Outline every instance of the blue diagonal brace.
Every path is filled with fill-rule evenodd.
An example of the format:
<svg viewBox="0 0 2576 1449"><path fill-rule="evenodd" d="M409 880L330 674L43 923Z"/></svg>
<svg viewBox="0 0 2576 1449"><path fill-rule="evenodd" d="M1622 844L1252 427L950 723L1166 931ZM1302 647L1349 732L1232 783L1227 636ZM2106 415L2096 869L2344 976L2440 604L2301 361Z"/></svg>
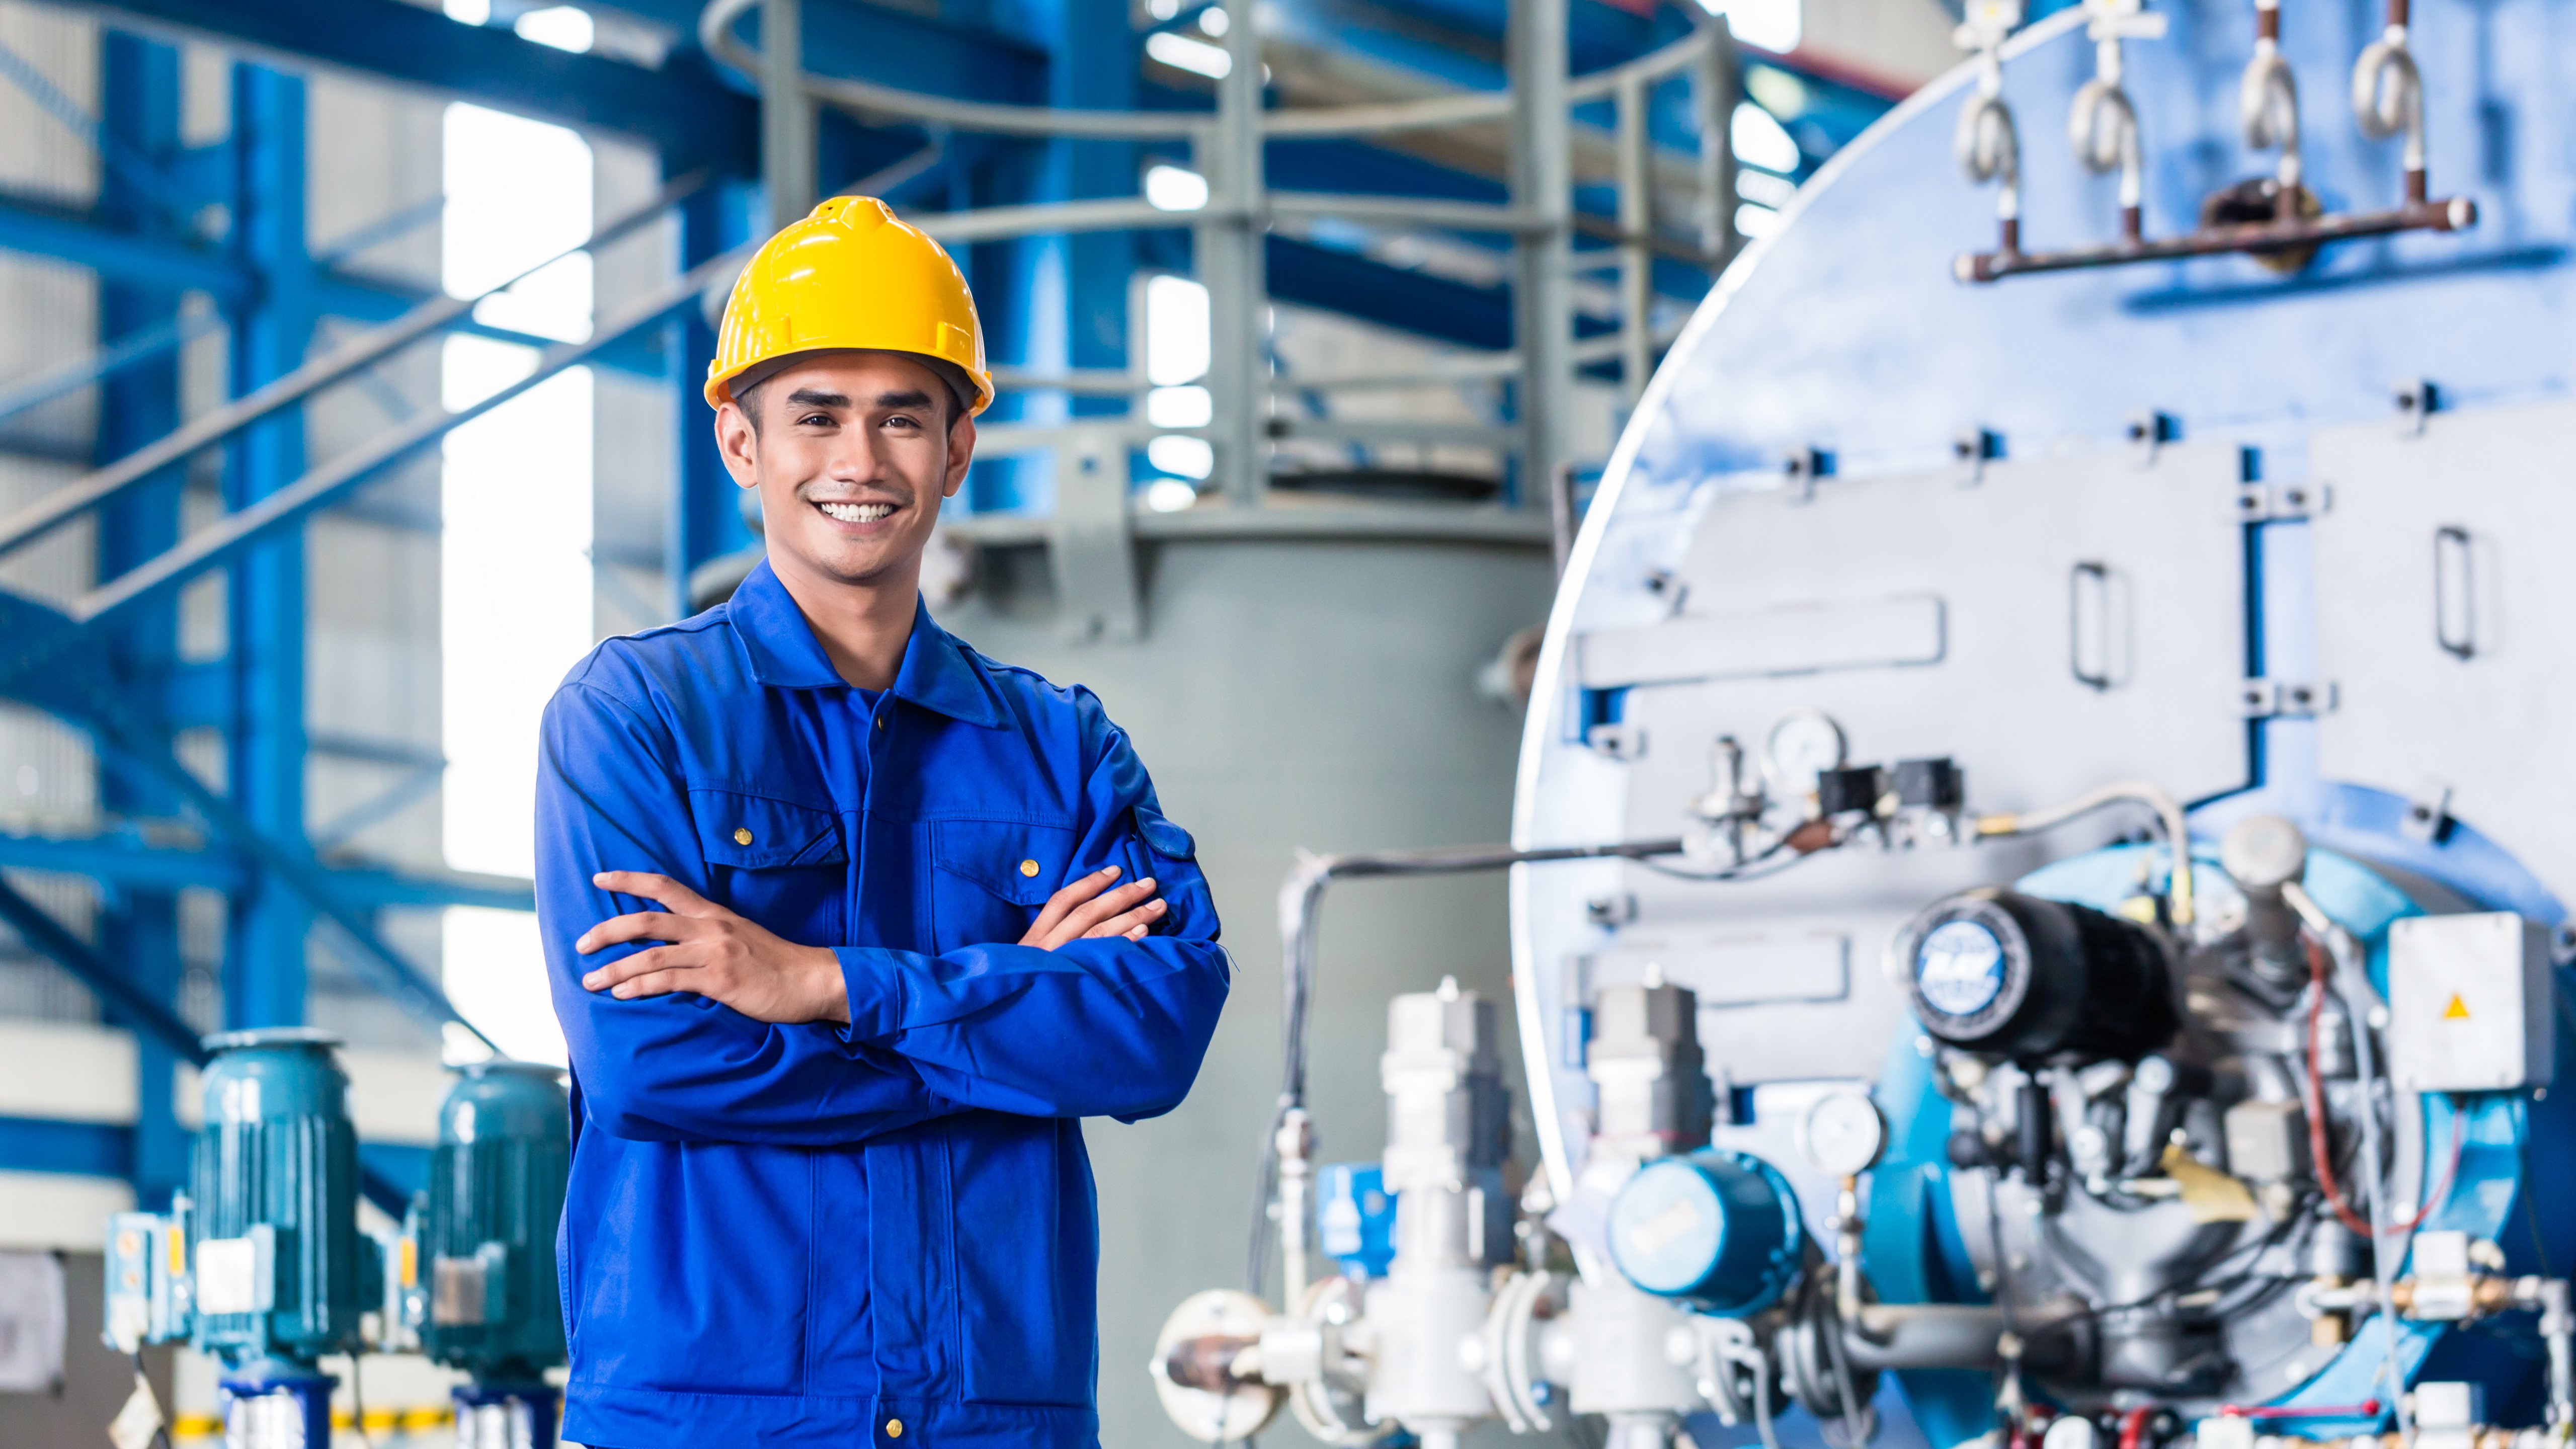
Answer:
<svg viewBox="0 0 2576 1449"><path fill-rule="evenodd" d="M121 765L168 791L203 820L210 830L346 934L360 953L384 970L397 1001L434 1025L456 1022L498 1052L498 1047L455 1008L440 989L378 935L366 917L348 907L330 887L326 868L278 844L252 824L134 721L112 683L94 668L95 650L83 649L89 630L41 604L0 590L0 673L0 688L86 729L108 763Z"/></svg>
<svg viewBox="0 0 2576 1449"><path fill-rule="evenodd" d="M210 1058L200 1036L173 1009L141 990L34 901L0 879L0 921L5 921L29 948L50 959L74 975L121 1014L200 1067Z"/></svg>

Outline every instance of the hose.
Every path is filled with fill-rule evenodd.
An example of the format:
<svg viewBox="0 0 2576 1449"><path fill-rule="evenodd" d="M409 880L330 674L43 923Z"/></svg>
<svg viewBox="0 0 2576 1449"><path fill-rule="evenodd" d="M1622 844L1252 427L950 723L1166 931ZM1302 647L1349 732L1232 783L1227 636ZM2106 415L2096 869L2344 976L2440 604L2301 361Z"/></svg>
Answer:
<svg viewBox="0 0 2576 1449"><path fill-rule="evenodd" d="M2402 158L2408 202L2427 200L2427 159L2421 75L2409 49L2409 0L2389 0L2383 36L2363 49L2352 76L2352 104L2359 128L2370 140L2384 140L2402 133L2406 139Z"/></svg>
<svg viewBox="0 0 2576 1449"><path fill-rule="evenodd" d="M2239 102L2240 118L2246 146L2255 151L2278 149L2281 154L2276 173L2284 195L2281 219L2296 217L2294 194L2302 179L2301 139L2295 76L2279 49L2280 0L2256 0L2257 38L2254 55L2240 83Z"/></svg>
<svg viewBox="0 0 2576 1449"><path fill-rule="evenodd" d="M2070 112L2069 137L2081 164L2096 174L2118 169L2123 235L2132 241L2140 238L2142 227L2143 165L2138 121L2133 103L2120 85L2117 42L2104 42L2097 48L2105 60L2101 73L2078 89Z"/></svg>
<svg viewBox="0 0 2576 1449"><path fill-rule="evenodd" d="M1282 886L1279 898L1284 1002L1283 1029L1283 1081L1275 1114L1264 1134L1247 1268L1248 1289L1258 1297L1266 1283L1272 1216L1278 1206L1278 1134L1305 1108L1309 1022L1316 969L1316 925L1324 894L1335 879L1473 873L1523 864L1578 860L1635 859L1684 853L1684 841L1674 838L1634 842L1515 850L1501 847L1473 847L1397 853L1302 856Z"/></svg>
<svg viewBox="0 0 2576 1449"><path fill-rule="evenodd" d="M2177 924L2189 924L2194 918L2193 872L2189 859L2189 834L2184 808L2172 794L2147 781L2128 781L2102 786L2058 805L2032 811L1983 815L1973 822L1973 834L1980 838L2030 834L2048 830L2110 805L2125 802L2145 804L2155 812L2172 861L2169 890L2171 919Z"/></svg>
<svg viewBox="0 0 2576 1449"><path fill-rule="evenodd" d="M2018 134L2009 108L2001 98L2001 65L1994 46L1981 49L1977 85L1964 104L1954 136L1954 154L1971 181L1977 185L2000 180L1996 211L2002 224L2004 253L2017 253L2020 193Z"/></svg>

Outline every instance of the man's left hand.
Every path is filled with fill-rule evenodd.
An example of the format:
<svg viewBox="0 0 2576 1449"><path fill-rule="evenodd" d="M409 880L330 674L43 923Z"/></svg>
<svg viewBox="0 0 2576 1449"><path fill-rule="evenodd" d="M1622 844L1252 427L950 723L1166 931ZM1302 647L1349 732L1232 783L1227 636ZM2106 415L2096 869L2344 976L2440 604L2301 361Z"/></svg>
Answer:
<svg viewBox="0 0 2576 1449"><path fill-rule="evenodd" d="M795 944L708 900L682 884L658 873L613 871L596 874L592 882L602 890L656 901L667 909L618 916L593 927L574 943L585 956L624 942L664 942L606 964L582 977L584 988L626 1000L692 991L752 1018L769 1023L849 1022L846 988L838 958L831 949Z"/></svg>

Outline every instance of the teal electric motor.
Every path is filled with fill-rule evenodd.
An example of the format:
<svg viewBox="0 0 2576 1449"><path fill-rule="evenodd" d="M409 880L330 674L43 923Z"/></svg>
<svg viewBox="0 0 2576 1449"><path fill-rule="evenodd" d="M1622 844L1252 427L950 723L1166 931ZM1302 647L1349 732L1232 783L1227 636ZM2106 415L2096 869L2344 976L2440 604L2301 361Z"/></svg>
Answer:
<svg viewBox="0 0 2576 1449"><path fill-rule="evenodd" d="M541 1449L554 1443L556 1394L543 1375L567 1359L555 1261L556 1235L567 1187L570 1156L569 1108L560 1070L531 1063L495 1060L465 1066L442 1107L427 1191L416 1199L399 1266L405 1312L427 1357L472 1376L455 1390L461 1442Z"/></svg>
<svg viewBox="0 0 2576 1449"><path fill-rule="evenodd" d="M357 1229L358 1155L347 1104L348 1082L334 1055L337 1039L307 1028L278 1028L213 1035L202 1079L203 1123L193 1143L190 1191L168 1215L122 1214L111 1223L108 1318L112 1337L187 1338L225 1365L219 1383L227 1443L266 1449L323 1449L330 1444L330 1399L335 1382L316 1367L322 1357L359 1349L362 1312L381 1299L381 1260Z"/></svg>

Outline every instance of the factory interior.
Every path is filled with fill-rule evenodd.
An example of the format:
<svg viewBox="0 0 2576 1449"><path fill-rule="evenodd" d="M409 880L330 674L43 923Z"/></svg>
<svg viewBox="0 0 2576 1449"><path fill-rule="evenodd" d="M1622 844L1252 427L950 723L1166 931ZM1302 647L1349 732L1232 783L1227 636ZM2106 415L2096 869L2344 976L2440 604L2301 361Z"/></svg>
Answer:
<svg viewBox="0 0 2576 1449"><path fill-rule="evenodd" d="M1371 1449L2576 1449L2576 1117L2553 1066L2576 1042L2576 569L2576 0L0 0L0 1449L1322 1445ZM587 977L611 911L652 911L663 942L704 926L823 1004L756 1007L742 976L667 974L659 996ZM823 598L893 609L883 670L856 661ZM888 573L831 572L814 538L881 540ZM889 514L816 495L906 477ZM812 378L921 379L855 402Z"/></svg>

